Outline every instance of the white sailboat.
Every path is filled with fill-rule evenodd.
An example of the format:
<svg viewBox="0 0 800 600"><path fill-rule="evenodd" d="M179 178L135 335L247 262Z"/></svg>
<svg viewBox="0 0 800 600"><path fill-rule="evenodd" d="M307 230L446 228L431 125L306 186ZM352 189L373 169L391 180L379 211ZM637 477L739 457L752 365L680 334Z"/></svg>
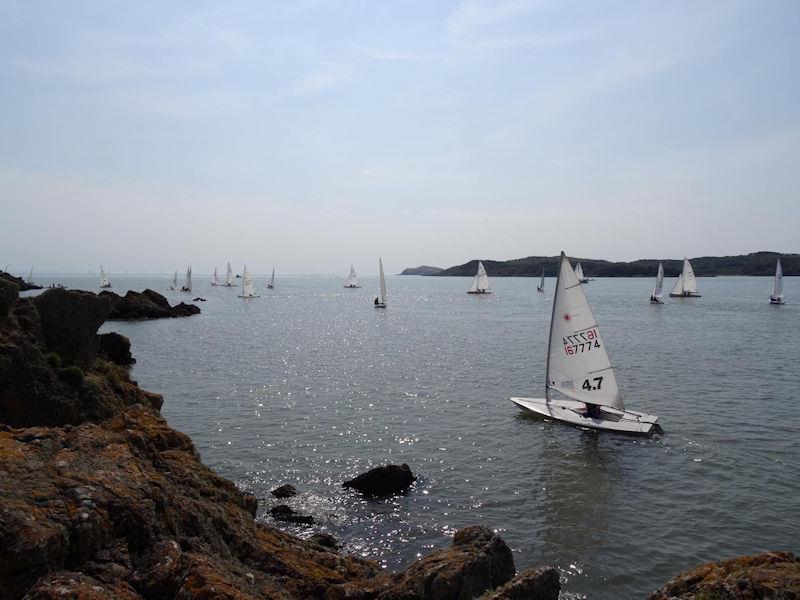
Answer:
<svg viewBox="0 0 800 600"><path fill-rule="evenodd" d="M100 269L100 288L111 288L112 286L107 274L101 264Z"/></svg>
<svg viewBox="0 0 800 600"><path fill-rule="evenodd" d="M228 287L233 287L234 285L234 278L230 262L228 262L227 267L225 283L224 285Z"/></svg>
<svg viewBox="0 0 800 600"><path fill-rule="evenodd" d="M577 278L580 283L588 283L590 280L584 276L583 270L580 262L578 262L574 270L575 274Z"/></svg>
<svg viewBox="0 0 800 600"><path fill-rule="evenodd" d="M350 273L343 287L348 288L360 288L359 282L353 265L351 265Z"/></svg>
<svg viewBox="0 0 800 600"><path fill-rule="evenodd" d="M178 290L177 277L177 270L175 270L171 283L168 289L171 290Z"/></svg>
<svg viewBox="0 0 800 600"><path fill-rule="evenodd" d="M220 286L218 278L217 270L216 266L215 266L212 278L212 280L209 285L216 286Z"/></svg>
<svg viewBox="0 0 800 600"><path fill-rule="evenodd" d="M380 290L380 298L376 297L374 303L375 308L386 308L387 304L387 298L385 280L384 272L382 264L382 260L383 259L379 258L379 268Z"/></svg>
<svg viewBox="0 0 800 600"><path fill-rule="evenodd" d="M275 271L274 265L273 267L272 274L269 282L267 286L268 289L274 289Z"/></svg>
<svg viewBox="0 0 800 600"><path fill-rule="evenodd" d="M783 295L783 282L782 269L780 259L777 260L776 270L774 278L773 290L769 300L770 304L783 305L785 302Z"/></svg>
<svg viewBox="0 0 800 600"><path fill-rule="evenodd" d="M192 269L190 264L187 269L186 277L185 282L181 289L182 292L192 292Z"/></svg>
<svg viewBox="0 0 800 600"><path fill-rule="evenodd" d="M661 299L662 290L663 286L664 272L662 263L659 264L655 286L650 298L650 303L663 304L663 302Z"/></svg>
<svg viewBox="0 0 800 600"><path fill-rule="evenodd" d="M668 296L673 297L701 297L701 295L699 294L695 275L688 258L685 257L682 271L674 287Z"/></svg>
<svg viewBox="0 0 800 600"><path fill-rule="evenodd" d="M616 381L614 371L602 340L600 332L580 283L567 258L562 251L554 296L547 358L545 399L515 397L510 399L522 409L581 427L635 434L649 434L656 426L657 417L625 409Z"/></svg>
<svg viewBox="0 0 800 600"><path fill-rule="evenodd" d="M33 278L32 280L33 272L33 267L31 267L28 278L27 277L26 283L31 284L33 283Z"/></svg>
<svg viewBox="0 0 800 600"><path fill-rule="evenodd" d="M255 293L253 284L252 279L246 266L244 268L242 282L242 294L239 295L239 297L244 298L257 298L261 296Z"/></svg>
<svg viewBox="0 0 800 600"><path fill-rule="evenodd" d="M487 294L491 293L491 290L488 276L484 267L481 261L479 261L477 272L471 283L467 293L472 294Z"/></svg>
<svg viewBox="0 0 800 600"><path fill-rule="evenodd" d="M544 292L545 278L545 272L543 268L542 272L539 286L537 286L537 292L541 292L542 293Z"/></svg>

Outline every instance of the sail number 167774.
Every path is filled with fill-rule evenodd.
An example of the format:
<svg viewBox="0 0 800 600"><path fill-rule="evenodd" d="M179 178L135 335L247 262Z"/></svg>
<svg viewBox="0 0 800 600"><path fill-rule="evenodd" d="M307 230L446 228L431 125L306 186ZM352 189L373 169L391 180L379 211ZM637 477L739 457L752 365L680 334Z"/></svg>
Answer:
<svg viewBox="0 0 800 600"><path fill-rule="evenodd" d="M572 334L562 338L566 355L573 355L577 353L589 352L593 349L600 348L599 336L594 328L589 330Z"/></svg>

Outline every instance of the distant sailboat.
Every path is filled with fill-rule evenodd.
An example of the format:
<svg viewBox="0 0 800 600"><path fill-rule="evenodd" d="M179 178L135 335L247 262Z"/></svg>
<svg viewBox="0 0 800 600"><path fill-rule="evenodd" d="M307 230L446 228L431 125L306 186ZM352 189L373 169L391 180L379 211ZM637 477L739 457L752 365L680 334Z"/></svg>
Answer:
<svg viewBox="0 0 800 600"><path fill-rule="evenodd" d="M537 286L537 292L541 292L542 293L544 292L545 280L545 272L543 268L542 272L539 286Z"/></svg>
<svg viewBox="0 0 800 600"><path fill-rule="evenodd" d="M590 280L584 276L583 270L580 262L578 262L574 270L577 278L580 283L588 283Z"/></svg>
<svg viewBox="0 0 800 600"><path fill-rule="evenodd" d="M553 302L546 370L545 399L510 398L516 405L525 410L581 427L629 433L646 434L656 427L657 417L625 409L616 381L615 374L590 307L575 272L562 251ZM560 394L551 398L551 391Z"/></svg>
<svg viewBox="0 0 800 600"><path fill-rule="evenodd" d="M699 294L695 275L688 258L685 257L682 271L673 289L668 296L673 297L701 297L701 295Z"/></svg>
<svg viewBox="0 0 800 600"><path fill-rule="evenodd" d="M190 264L187 269L186 277L185 282L180 291L187 292L192 292L192 270Z"/></svg>
<svg viewBox="0 0 800 600"><path fill-rule="evenodd" d="M224 285L228 287L233 287L234 285L234 278L230 262L228 262L227 267L225 283Z"/></svg>
<svg viewBox="0 0 800 600"><path fill-rule="evenodd" d="M375 308L386 308L387 304L387 298L385 280L384 272L382 264L382 260L383 259L379 258L379 269L380 291L380 297L375 299L374 304Z"/></svg>
<svg viewBox="0 0 800 600"><path fill-rule="evenodd" d="M243 271L244 275L242 279L242 294L239 295L239 297L244 298L257 298L261 296L255 294L255 292L253 284L252 279L246 266L245 266Z"/></svg>
<svg viewBox="0 0 800 600"><path fill-rule="evenodd" d="M489 294L491 291L488 275L481 261L479 261L477 272L467 292L470 294Z"/></svg>
<svg viewBox="0 0 800 600"><path fill-rule="evenodd" d="M785 302L783 295L783 279L780 259L777 260L776 270L774 278L773 290L769 300L770 304L783 305Z"/></svg>
<svg viewBox="0 0 800 600"><path fill-rule="evenodd" d="M178 290L177 277L177 269L174 273L171 284L168 289L171 290Z"/></svg>
<svg viewBox="0 0 800 600"><path fill-rule="evenodd" d="M360 288L359 282L353 265L351 265L350 273L343 287L348 288Z"/></svg>
<svg viewBox="0 0 800 600"><path fill-rule="evenodd" d="M268 289L274 289L275 271L274 265L273 267L272 274L269 282L267 286Z"/></svg>
<svg viewBox="0 0 800 600"><path fill-rule="evenodd" d="M101 264L100 269L100 288L111 288L112 286L108 277Z"/></svg>
<svg viewBox="0 0 800 600"><path fill-rule="evenodd" d="M33 272L33 267L31 267L26 283L31 284L33 283L33 278L32 280Z"/></svg>
<svg viewBox="0 0 800 600"><path fill-rule="evenodd" d="M215 267L210 285L215 286L219 286L218 274L217 273L217 268Z"/></svg>
<svg viewBox="0 0 800 600"><path fill-rule="evenodd" d="M656 282L655 286L650 298L650 303L663 304L663 302L661 299L662 290L663 286L664 272L662 263L659 263Z"/></svg>

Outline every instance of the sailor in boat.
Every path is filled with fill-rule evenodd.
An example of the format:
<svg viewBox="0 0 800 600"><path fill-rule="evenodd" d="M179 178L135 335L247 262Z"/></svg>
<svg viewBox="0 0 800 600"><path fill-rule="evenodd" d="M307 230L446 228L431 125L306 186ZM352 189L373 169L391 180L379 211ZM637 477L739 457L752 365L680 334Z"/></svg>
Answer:
<svg viewBox="0 0 800 600"><path fill-rule="evenodd" d="M374 304L377 305L380 303L378 297L376 297L374 301Z"/></svg>
<svg viewBox="0 0 800 600"><path fill-rule="evenodd" d="M597 405L589 403L586 403L586 409L583 415L585 417L593 419L601 419L602 415L600 407Z"/></svg>

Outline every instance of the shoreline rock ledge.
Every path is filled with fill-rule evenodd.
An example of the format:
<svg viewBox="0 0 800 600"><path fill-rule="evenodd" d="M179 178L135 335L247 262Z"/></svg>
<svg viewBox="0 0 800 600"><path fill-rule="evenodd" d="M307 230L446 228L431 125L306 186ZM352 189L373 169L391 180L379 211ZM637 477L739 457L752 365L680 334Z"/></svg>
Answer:
<svg viewBox="0 0 800 600"><path fill-rule="evenodd" d="M365 495L384 495L400 493L408 489L416 480L408 464L403 463L402 465L395 465L391 464L374 468L342 483L342 487L354 489Z"/></svg>

